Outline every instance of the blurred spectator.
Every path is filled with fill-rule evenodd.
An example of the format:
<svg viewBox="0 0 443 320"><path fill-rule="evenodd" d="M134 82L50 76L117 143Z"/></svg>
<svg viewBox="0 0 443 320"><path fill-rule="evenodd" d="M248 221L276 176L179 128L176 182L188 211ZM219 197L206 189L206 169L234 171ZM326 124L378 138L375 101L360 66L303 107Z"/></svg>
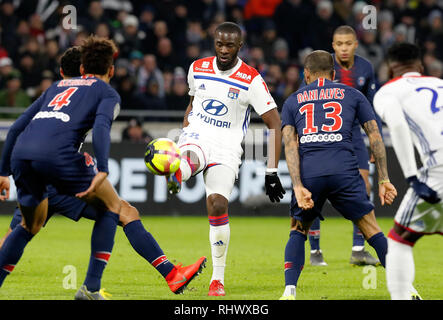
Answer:
<svg viewBox="0 0 443 320"><path fill-rule="evenodd" d="M295 65L290 65L286 70L284 78L284 85L285 85L283 93L283 99L285 100L300 87L302 81L300 78L300 72L299 68Z"/></svg>
<svg viewBox="0 0 443 320"><path fill-rule="evenodd" d="M263 50L261 47L251 47L249 50L248 58L246 62L251 66L257 70L262 74L264 73L267 66L265 60L265 58Z"/></svg>
<svg viewBox="0 0 443 320"><path fill-rule="evenodd" d="M123 130L122 135L122 141L124 141L134 143L146 143L146 144L153 140L153 138L142 128L142 124L141 120L134 118L133 118L129 120L127 127Z"/></svg>
<svg viewBox="0 0 443 320"><path fill-rule="evenodd" d="M8 74L6 78L6 88L0 91L0 106L13 107L27 107L31 104L31 100L24 90L21 87L21 76L19 71L14 70ZM8 114L2 114L1 117L6 118L10 118L15 117L18 115Z"/></svg>
<svg viewBox="0 0 443 320"><path fill-rule="evenodd" d="M166 95L166 101L167 109L185 111L189 103L188 87L184 70L179 67L175 71L170 94Z"/></svg>
<svg viewBox="0 0 443 320"><path fill-rule="evenodd" d="M376 30L370 30L364 30L355 53L369 60L373 66L375 70L378 69L382 62L383 62L384 56L382 47L376 42L376 34L377 36Z"/></svg>
<svg viewBox="0 0 443 320"><path fill-rule="evenodd" d="M38 87L34 96L34 100L36 99L45 91L51 86L54 80L54 75L51 71L47 70L46 70L42 72L41 81Z"/></svg>
<svg viewBox="0 0 443 320"><path fill-rule="evenodd" d="M165 37L164 37L158 40L156 55L157 53L157 63L158 67L161 71L172 70L178 65L178 60L174 52L172 42L169 38Z"/></svg>
<svg viewBox="0 0 443 320"><path fill-rule="evenodd" d="M40 78L42 70L40 65L36 64L36 60L34 59L33 55L26 51L20 58L20 62L18 68L21 73L21 84L24 90L31 90L31 94L33 94L35 89L39 84L41 79Z"/></svg>
<svg viewBox="0 0 443 320"><path fill-rule="evenodd" d="M152 77L147 80L146 89L145 93L141 97L141 98L146 109L151 110L164 110L166 107L166 103L164 98L159 96L159 91L160 85L163 85L163 83L159 83L158 80L153 77Z"/></svg>
<svg viewBox="0 0 443 320"><path fill-rule="evenodd" d="M308 20L310 15L309 9L303 0L285 0L279 4L276 9L273 18L277 28L278 35L284 38L289 45L290 53L290 57L296 57L298 50L304 47L307 35Z"/></svg>
<svg viewBox="0 0 443 320"><path fill-rule="evenodd" d="M321 0L317 5L315 18L310 19L309 34L310 41L308 41L310 46L315 50L324 50L332 52L332 36L335 29L339 26L343 24L337 17L338 16L334 15L332 2L328 0Z"/></svg>
<svg viewBox="0 0 443 320"><path fill-rule="evenodd" d="M14 8L13 1L2 1L0 5L0 19L1 39L1 43L8 44L14 42L15 30L19 22L18 17L14 13ZM13 55L13 52L8 53Z"/></svg>
<svg viewBox="0 0 443 320"><path fill-rule="evenodd" d="M139 51L142 50L142 44L146 34L142 31L138 31L138 18L133 15L127 15L123 22L123 30L116 32L114 39L119 48L119 57L124 58L128 58L130 53L135 50Z"/></svg>
<svg viewBox="0 0 443 320"><path fill-rule="evenodd" d="M13 64L12 60L8 57L2 57L4 58L0 58L0 89L2 89L6 87L6 81L8 74L10 74L13 70Z"/></svg>
<svg viewBox="0 0 443 320"><path fill-rule="evenodd" d="M109 26L105 23L99 23L96 28L94 34L99 37L108 39L112 38L111 30L110 30Z"/></svg>
<svg viewBox="0 0 443 320"><path fill-rule="evenodd" d="M87 14L78 18L78 23L83 26L88 33L92 33L95 31L98 24L103 23L110 25L110 20L105 13L102 5L100 0L92 0L89 4Z"/></svg>
<svg viewBox="0 0 443 320"><path fill-rule="evenodd" d="M163 99L164 95L164 89L163 85L164 81L162 72L160 70L157 66L156 56L152 54L146 54L143 59L143 64L140 68L137 74L137 86L139 91L143 93L147 91L147 83L148 79L152 79L156 80L157 84L159 85L158 92L158 96Z"/></svg>
<svg viewBox="0 0 443 320"><path fill-rule="evenodd" d="M275 63L279 64L282 69L285 69L290 62L289 52L289 48L287 42L282 38L280 38L275 41L273 48L272 62Z"/></svg>
<svg viewBox="0 0 443 320"><path fill-rule="evenodd" d="M387 52L387 49L394 43L393 20L393 15L390 11L386 10L382 10L378 15L378 32L379 40L384 52Z"/></svg>
<svg viewBox="0 0 443 320"><path fill-rule="evenodd" d="M274 45L277 39L277 32L275 24L271 19L267 20L263 23L263 29L261 39L257 44L258 47L262 48L264 55L268 61L267 62L271 62L274 52Z"/></svg>
<svg viewBox="0 0 443 320"><path fill-rule="evenodd" d="M427 69L430 76L432 76L443 79L443 63L439 60L433 60L427 67Z"/></svg>
<svg viewBox="0 0 443 320"><path fill-rule="evenodd" d="M121 106L122 110L129 110L127 109L136 110L145 110L146 106L144 105L144 101L141 93L137 93L135 79L129 75L124 75L118 79L117 90L119 92L121 99Z"/></svg>
<svg viewBox="0 0 443 320"><path fill-rule="evenodd" d="M46 42L46 43L43 60L44 60L43 64L44 68L52 72L53 74L58 75L59 69L59 56L60 52L57 41L53 40L50 40ZM60 78L57 75L56 78Z"/></svg>
<svg viewBox="0 0 443 320"><path fill-rule="evenodd" d="M426 38L425 38L427 42L431 42L433 44L429 44L433 47L431 51L438 59L443 60L443 26L442 19L443 15L441 11L437 10L432 10L428 17L429 27L430 31Z"/></svg>

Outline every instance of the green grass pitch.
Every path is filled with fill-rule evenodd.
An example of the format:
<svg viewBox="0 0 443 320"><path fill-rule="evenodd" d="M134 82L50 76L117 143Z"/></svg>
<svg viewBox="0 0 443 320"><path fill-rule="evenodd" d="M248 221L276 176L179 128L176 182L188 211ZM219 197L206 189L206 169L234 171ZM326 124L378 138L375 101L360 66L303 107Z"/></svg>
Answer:
<svg viewBox="0 0 443 320"><path fill-rule="evenodd" d="M117 231L114 249L102 281L102 287L112 294L112 299L119 300L131 299L136 300L191 300L214 299L206 295L212 270L208 238L209 230L207 217L147 217L142 218L143 224L155 237L169 259L174 263L190 264L203 255L208 257L207 269L188 286L183 295L172 295L161 275L133 250L120 227ZM28 245L21 260L0 289L0 299L29 300L72 300L76 291L72 286L79 287L83 282L89 258L89 241L93 223L85 218L76 223L56 215ZM226 296L215 299L242 300L277 300L284 290L284 275L283 271L284 249L289 233L289 218L259 217L242 217L230 216L231 235L225 279ZM297 290L297 300L369 300L389 299L383 267L377 267L375 271L349 265L352 240L352 223L342 218L327 218L322 224L321 245L328 267L310 267L309 262L309 244L306 242L306 261ZM443 279L442 275L443 255L443 241L439 235L423 237L415 246L414 253L416 268L415 286L424 299L443 300ZM382 229L386 235L392 225L392 218L378 219ZM11 216L0 216L0 232L6 231ZM374 250L366 244L367 249L375 256Z"/></svg>

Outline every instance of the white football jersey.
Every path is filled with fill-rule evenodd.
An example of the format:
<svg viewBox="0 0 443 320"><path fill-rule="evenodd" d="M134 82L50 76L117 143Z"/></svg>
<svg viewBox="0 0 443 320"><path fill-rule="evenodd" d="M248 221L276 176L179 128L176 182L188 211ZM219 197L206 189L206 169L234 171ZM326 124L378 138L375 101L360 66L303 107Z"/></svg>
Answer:
<svg viewBox="0 0 443 320"><path fill-rule="evenodd" d="M417 167L414 155L414 144L418 151L425 168L431 168L443 164L443 80L435 77L423 76L415 72L409 72L398 78L393 79L380 88L374 98L374 108L389 128L393 146L405 177L417 175Z"/></svg>
<svg viewBox="0 0 443 320"><path fill-rule="evenodd" d="M189 124L183 131L188 132L198 132L200 139L225 150L231 150L241 155L242 151L241 144L249 126L251 107L260 115L272 109L277 107L263 79L257 71L239 59L237 64L231 70L221 71L217 68L215 56L197 60L192 63L188 73L189 95L194 97L192 109L188 117Z"/></svg>

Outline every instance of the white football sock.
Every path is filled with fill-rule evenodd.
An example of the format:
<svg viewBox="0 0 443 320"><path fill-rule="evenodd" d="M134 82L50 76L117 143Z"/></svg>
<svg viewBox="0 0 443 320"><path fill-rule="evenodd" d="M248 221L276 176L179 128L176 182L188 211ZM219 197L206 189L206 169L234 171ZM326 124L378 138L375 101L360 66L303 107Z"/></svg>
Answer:
<svg viewBox="0 0 443 320"><path fill-rule="evenodd" d="M224 225L218 226L214 226L210 225L209 237L211 248L213 271L212 277L210 283L214 280L220 280L223 285L224 283L224 273L226 264L226 260L229 242L230 236L230 230L229 223Z"/></svg>
<svg viewBox="0 0 443 320"><path fill-rule="evenodd" d="M283 294L283 296L289 296L294 295L292 296L296 297L296 286L294 285L287 285L285 288L285 290Z"/></svg>
<svg viewBox="0 0 443 320"><path fill-rule="evenodd" d="M404 244L388 238L388 251L386 257L386 272L387 286L392 300L411 300L411 291L416 292L412 285L415 275L415 268L412 247L406 244Z"/></svg>

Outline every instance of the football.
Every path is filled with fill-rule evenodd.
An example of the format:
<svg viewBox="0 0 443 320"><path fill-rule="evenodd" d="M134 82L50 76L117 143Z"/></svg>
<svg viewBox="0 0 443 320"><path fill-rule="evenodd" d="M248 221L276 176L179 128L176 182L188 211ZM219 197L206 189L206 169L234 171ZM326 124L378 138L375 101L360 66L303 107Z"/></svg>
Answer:
<svg viewBox="0 0 443 320"><path fill-rule="evenodd" d="M168 175L174 173L179 169L180 165L180 151L175 142L170 139L166 138L159 138L152 141L147 145L147 147L144 158L145 164L148 169L152 174L157 175Z"/></svg>

